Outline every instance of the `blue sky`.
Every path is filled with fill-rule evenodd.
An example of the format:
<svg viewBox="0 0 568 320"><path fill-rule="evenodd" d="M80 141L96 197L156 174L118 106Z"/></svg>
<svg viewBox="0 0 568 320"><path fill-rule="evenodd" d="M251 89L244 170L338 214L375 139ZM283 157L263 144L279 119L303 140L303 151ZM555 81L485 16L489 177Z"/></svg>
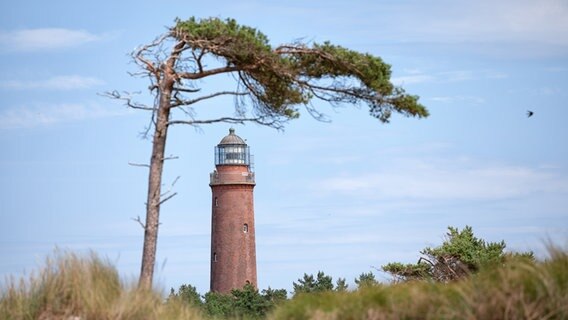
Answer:
<svg viewBox="0 0 568 320"><path fill-rule="evenodd" d="M344 277L353 285L353 278L391 261L415 262L422 247L440 244L447 227L471 225L478 236L491 241L505 240L510 250L533 250L543 258L547 238L561 245L568 242L568 105L568 3L564 1L335 1L219 1L213 3L193 1L2 1L0 13L0 276L30 274L55 247L81 252L93 250L111 260L127 280L138 276L143 233L133 218L144 215L147 172L144 168L128 166L128 162L143 163L149 159L151 143L139 136L149 121L148 114L128 110L119 103L96 95L109 90L144 91L148 84L142 79L131 78L127 72L136 70L127 53L163 33L176 17L234 17L239 23L259 28L276 45L300 39L331 42L380 56L393 67L393 81L419 97L432 114L424 121L396 116L385 126L369 116L365 109L348 106L334 110L323 104L317 105L333 122L319 123L307 114L287 125L284 132L254 125L236 126L236 133L247 140L255 157L256 180L255 203L259 287L290 288L301 275L322 270L335 277ZM171 128L166 154L180 157L167 163L164 175L166 188L179 176L174 188L178 195L163 206L158 251L156 284L165 290L189 282L205 294L209 284L210 206L209 172L213 170L213 148L230 128L224 124L196 128L179 126ZM219 99L196 106L197 117L219 112L230 115L234 111L230 100ZM536 113L527 119L527 109Z"/></svg>

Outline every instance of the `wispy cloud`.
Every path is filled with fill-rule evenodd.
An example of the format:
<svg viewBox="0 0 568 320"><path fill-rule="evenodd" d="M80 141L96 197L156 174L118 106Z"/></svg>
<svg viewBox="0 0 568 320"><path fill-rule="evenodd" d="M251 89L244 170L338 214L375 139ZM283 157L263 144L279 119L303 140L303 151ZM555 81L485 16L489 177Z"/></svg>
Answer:
<svg viewBox="0 0 568 320"><path fill-rule="evenodd" d="M361 175L345 175L328 178L321 181L314 187L318 190L334 194L354 194L366 197L376 197L418 199L445 200L467 199L474 200L490 200L519 197L538 192L568 192L568 181L564 178L554 175L547 170L517 166L497 165L482 166L464 161L446 161L436 162L401 160L397 168L388 168L371 174Z"/></svg>
<svg viewBox="0 0 568 320"><path fill-rule="evenodd" d="M503 57L540 57L554 55L565 55L568 51L568 2L563 0L509 0L493 1L489 0L467 1L428 1L411 0L407 1L376 1L367 5L344 9L344 11L352 10L351 16L350 25L358 25L365 35L356 39L366 39L371 43L371 38L377 43L395 43L403 45L410 44L411 50L416 50L416 44L425 45L425 49L436 48L444 52L458 51L467 54L485 54ZM381 19L375 19L378 12L381 12Z"/></svg>
<svg viewBox="0 0 568 320"><path fill-rule="evenodd" d="M434 82L441 83L466 81L484 79L504 79L509 77L506 73L494 70L463 70L441 71L428 73L417 70L413 70L411 71L407 71L407 75L392 77L391 80L395 85L403 85Z"/></svg>
<svg viewBox="0 0 568 320"><path fill-rule="evenodd" d="M50 50L74 47L88 43L101 40L104 36L90 33L84 30L75 30L60 28L39 28L35 29L25 29L10 31L0 31L0 46L4 49L1 51L29 52L33 51Z"/></svg>
<svg viewBox="0 0 568 320"><path fill-rule="evenodd" d="M435 76L423 74L413 74L409 75L396 77L393 77L391 80L393 84L398 85L404 85L420 83L429 82L436 80Z"/></svg>
<svg viewBox="0 0 568 320"><path fill-rule="evenodd" d="M477 104L477 105L485 103L485 99L481 97L471 96L461 96L457 95L459 96L437 96L429 98L429 100L438 102L447 103L453 103L458 102L472 104Z"/></svg>
<svg viewBox="0 0 568 320"><path fill-rule="evenodd" d="M407 35L427 41L452 42L493 42L497 41L514 42L535 42L562 45L568 45L568 2L560 0L545 0L541 1L519 0L491 1L485 0L470 2L455 2L441 1L434 4L426 3L415 4L418 8L423 6L423 10L413 10L403 15L404 21L410 24L401 23L403 30L408 29ZM420 28L416 28L416 23L420 23ZM417 19L416 14L419 14L421 19Z"/></svg>
<svg viewBox="0 0 568 320"><path fill-rule="evenodd" d="M27 128L52 125L59 123L70 122L123 115L129 113L123 109L113 106L106 107L95 103L75 104L68 104L41 105L29 106L24 106L17 108L11 108L0 112L0 129L8 129Z"/></svg>
<svg viewBox="0 0 568 320"><path fill-rule="evenodd" d="M19 80L12 80L0 81L0 89L26 90L35 89L58 90L63 90L84 89L104 84L105 82L99 79L92 77L87 77L75 75L70 75L66 76L57 76L43 80L31 80L27 81Z"/></svg>

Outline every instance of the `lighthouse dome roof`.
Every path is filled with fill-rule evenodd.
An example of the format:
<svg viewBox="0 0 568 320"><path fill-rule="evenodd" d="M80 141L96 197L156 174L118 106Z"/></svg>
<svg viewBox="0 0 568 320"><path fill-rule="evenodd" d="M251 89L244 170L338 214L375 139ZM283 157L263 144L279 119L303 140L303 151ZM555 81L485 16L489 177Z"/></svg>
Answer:
<svg viewBox="0 0 568 320"><path fill-rule="evenodd" d="M246 145L245 141L242 138L235 134L235 130L232 128L229 129L229 134L222 139L219 144L220 145Z"/></svg>

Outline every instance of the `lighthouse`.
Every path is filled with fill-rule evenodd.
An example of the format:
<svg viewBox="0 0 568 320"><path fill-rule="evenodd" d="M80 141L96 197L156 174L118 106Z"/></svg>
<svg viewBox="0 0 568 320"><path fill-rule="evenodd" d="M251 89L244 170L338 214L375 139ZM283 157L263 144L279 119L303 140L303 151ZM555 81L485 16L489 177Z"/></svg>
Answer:
<svg viewBox="0 0 568 320"><path fill-rule="evenodd" d="M240 289L247 284L257 286L253 191L255 184L255 177L252 169L250 151L244 140L235 134L235 130L231 128L228 135L223 138L215 148L215 169L210 175L210 185L212 192L211 257L210 292L229 293L233 289Z"/></svg>

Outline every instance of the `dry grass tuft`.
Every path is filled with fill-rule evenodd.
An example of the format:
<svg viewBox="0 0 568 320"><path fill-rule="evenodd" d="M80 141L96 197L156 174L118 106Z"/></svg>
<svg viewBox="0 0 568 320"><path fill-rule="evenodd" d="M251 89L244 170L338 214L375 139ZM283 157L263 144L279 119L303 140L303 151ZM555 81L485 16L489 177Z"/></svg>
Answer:
<svg viewBox="0 0 568 320"><path fill-rule="evenodd" d="M138 290L135 285L124 284L120 278L116 269L107 261L103 261L93 253L87 257L82 257L72 253L56 251L53 258L47 258L44 268L36 274L32 274L28 279L9 279L2 289L0 299L0 319L63 319L67 320L96 319L190 319L201 318L198 312L179 302L170 302L166 303L158 292Z"/></svg>

